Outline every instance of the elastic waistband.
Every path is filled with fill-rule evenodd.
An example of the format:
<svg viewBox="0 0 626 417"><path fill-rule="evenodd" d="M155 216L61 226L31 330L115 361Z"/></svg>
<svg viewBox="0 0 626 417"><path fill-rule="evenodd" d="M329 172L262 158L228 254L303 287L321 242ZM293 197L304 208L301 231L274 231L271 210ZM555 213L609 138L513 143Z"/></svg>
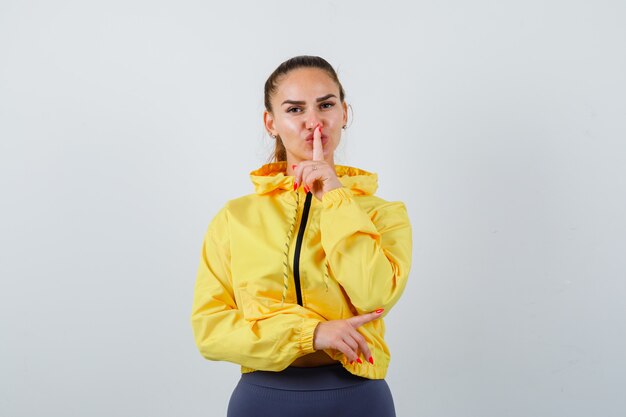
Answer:
<svg viewBox="0 0 626 417"><path fill-rule="evenodd" d="M370 379L368 379L351 373L343 367L341 363L332 364L314 367L298 367L290 366L283 370L278 372L266 371L257 371L241 374L241 381L246 383L278 389L287 390L319 390L343 388L360 384Z"/></svg>

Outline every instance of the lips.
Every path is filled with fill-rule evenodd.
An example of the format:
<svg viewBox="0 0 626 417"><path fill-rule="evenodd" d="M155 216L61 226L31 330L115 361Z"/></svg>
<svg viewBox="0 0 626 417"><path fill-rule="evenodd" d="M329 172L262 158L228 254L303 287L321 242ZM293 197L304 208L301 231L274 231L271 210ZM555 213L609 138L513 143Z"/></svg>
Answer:
<svg viewBox="0 0 626 417"><path fill-rule="evenodd" d="M313 132L308 135L307 134L306 141L308 142L312 142L314 138L314 134ZM328 139L328 137L321 132L319 133L322 133L321 138L323 144L327 143Z"/></svg>
<svg viewBox="0 0 626 417"><path fill-rule="evenodd" d="M310 133L306 138L307 141L312 141L314 137L314 134L312 133ZM322 139L328 138L327 137L327 136L323 134L321 135Z"/></svg>
<svg viewBox="0 0 626 417"><path fill-rule="evenodd" d="M325 145L328 141L328 137L324 135L322 135L321 140L322 141L322 145ZM313 141L313 137L311 134L311 136L306 138L306 142L308 142L312 143Z"/></svg>

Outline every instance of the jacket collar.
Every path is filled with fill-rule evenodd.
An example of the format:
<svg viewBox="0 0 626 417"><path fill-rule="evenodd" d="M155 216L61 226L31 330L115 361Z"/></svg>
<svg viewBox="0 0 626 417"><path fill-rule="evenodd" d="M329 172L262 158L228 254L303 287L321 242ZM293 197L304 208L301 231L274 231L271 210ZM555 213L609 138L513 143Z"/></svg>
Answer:
<svg viewBox="0 0 626 417"><path fill-rule="evenodd" d="M286 175L287 161L264 164L259 168L250 172L250 178L254 185L256 194L262 195L276 192L289 191L293 191L294 177ZM344 187L348 188L356 195L373 195L377 189L378 185L378 177L376 173L372 173L355 167L335 164L335 170L340 181Z"/></svg>

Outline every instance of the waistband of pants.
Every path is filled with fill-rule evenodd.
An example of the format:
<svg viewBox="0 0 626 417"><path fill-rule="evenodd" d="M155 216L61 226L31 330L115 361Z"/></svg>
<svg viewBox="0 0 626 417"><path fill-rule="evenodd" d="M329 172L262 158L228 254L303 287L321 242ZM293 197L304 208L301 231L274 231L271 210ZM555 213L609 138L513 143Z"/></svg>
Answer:
<svg viewBox="0 0 626 417"><path fill-rule="evenodd" d="M298 367L290 366L281 371L276 372L259 370L247 373L241 374L241 381L247 383L276 389L289 390L322 390L343 388L360 384L370 380L368 379L351 373L343 367L341 363L312 367Z"/></svg>

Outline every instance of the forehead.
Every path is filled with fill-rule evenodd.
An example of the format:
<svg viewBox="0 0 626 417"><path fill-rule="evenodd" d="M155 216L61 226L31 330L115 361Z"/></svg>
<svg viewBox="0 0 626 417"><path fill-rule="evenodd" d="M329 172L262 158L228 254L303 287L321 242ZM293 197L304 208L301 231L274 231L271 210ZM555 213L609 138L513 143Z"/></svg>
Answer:
<svg viewBox="0 0 626 417"><path fill-rule="evenodd" d="M276 99L304 99L309 97L316 98L333 92L339 98L339 88L335 82L326 71L316 68L299 68L288 73L280 79L277 86Z"/></svg>

